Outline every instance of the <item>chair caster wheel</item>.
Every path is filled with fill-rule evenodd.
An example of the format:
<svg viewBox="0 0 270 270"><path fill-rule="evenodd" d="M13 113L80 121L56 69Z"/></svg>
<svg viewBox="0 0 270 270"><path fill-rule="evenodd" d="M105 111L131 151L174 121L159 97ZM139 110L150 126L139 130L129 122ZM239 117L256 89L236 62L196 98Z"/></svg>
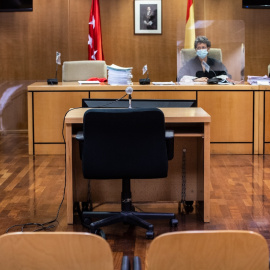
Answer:
<svg viewBox="0 0 270 270"><path fill-rule="evenodd" d="M92 222L93 221L89 218L85 218L84 217L83 222L85 226L89 226Z"/></svg>
<svg viewBox="0 0 270 270"><path fill-rule="evenodd" d="M147 231L146 234L146 238L149 239L153 239L154 237L154 231Z"/></svg>
<svg viewBox="0 0 270 270"><path fill-rule="evenodd" d="M178 220L176 219L171 219L170 222L170 226L172 227L176 227L178 224Z"/></svg>
<svg viewBox="0 0 270 270"><path fill-rule="evenodd" d="M106 239L106 236L103 230L99 229L94 229L96 230L91 230L91 233L98 235L105 239Z"/></svg>

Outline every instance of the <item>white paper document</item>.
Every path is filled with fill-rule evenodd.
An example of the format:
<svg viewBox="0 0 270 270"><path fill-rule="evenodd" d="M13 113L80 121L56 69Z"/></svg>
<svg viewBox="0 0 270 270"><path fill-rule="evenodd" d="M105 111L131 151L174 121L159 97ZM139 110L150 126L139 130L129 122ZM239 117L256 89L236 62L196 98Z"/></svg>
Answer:
<svg viewBox="0 0 270 270"><path fill-rule="evenodd" d="M152 82L153 85L175 85L175 83L171 81L172 82Z"/></svg>
<svg viewBox="0 0 270 270"><path fill-rule="evenodd" d="M98 84L101 82L97 81L78 81L79 84Z"/></svg>
<svg viewBox="0 0 270 270"><path fill-rule="evenodd" d="M251 84L252 85L269 85L270 79L267 75L263 76L248 76L248 78L247 82Z"/></svg>
<svg viewBox="0 0 270 270"><path fill-rule="evenodd" d="M120 70L121 71L126 70L130 70L134 68L132 67L123 67L113 64L111 65L107 65L107 69L110 69L119 71Z"/></svg>

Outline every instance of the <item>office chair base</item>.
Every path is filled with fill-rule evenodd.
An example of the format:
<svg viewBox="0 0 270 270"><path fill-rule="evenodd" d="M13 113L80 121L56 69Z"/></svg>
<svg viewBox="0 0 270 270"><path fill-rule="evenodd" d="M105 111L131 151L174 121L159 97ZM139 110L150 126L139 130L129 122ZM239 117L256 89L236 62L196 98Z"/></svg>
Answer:
<svg viewBox="0 0 270 270"><path fill-rule="evenodd" d="M154 239L154 226L150 223L144 219L170 219L170 226L175 228L178 224L178 220L175 218L175 214L171 213L147 213L130 211L114 212L100 212L86 211L81 213L82 225L88 228L91 233L97 233L98 228L121 222L132 225L139 226L147 230L146 234L146 238L150 239ZM93 218L100 218L102 219L94 222L92 221Z"/></svg>
<svg viewBox="0 0 270 270"><path fill-rule="evenodd" d="M146 231L146 238L149 239L154 239L154 231Z"/></svg>
<svg viewBox="0 0 270 270"><path fill-rule="evenodd" d="M98 229L94 231L91 231L91 233L95 234L100 236L106 240L106 235L104 231L100 229Z"/></svg>
<svg viewBox="0 0 270 270"><path fill-rule="evenodd" d="M102 212L94 211L90 210L82 206L88 206L88 204L78 204L77 209L78 213L81 219L82 225L89 229L91 233L97 233L100 228L106 226L122 222L126 224L134 225L139 226L147 230L146 234L146 238L150 239L154 239L154 226L145 220L152 219L170 219L170 226L175 228L178 224L178 220L176 218L174 213L157 213L139 212L133 211L136 209L132 203L131 196L130 183L130 179L122 179L121 209L121 212ZM92 222L92 219L100 219L97 221Z"/></svg>

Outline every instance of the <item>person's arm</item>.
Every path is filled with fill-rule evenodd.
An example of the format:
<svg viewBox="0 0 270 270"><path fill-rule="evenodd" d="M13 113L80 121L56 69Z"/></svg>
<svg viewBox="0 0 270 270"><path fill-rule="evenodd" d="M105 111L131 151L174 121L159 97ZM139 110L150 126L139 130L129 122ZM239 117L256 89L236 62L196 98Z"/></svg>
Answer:
<svg viewBox="0 0 270 270"><path fill-rule="evenodd" d="M200 71L202 69L201 66L200 62L196 57L190 60L179 70L178 75L178 81L180 81L183 76L190 76L197 77L196 75L197 71Z"/></svg>
<svg viewBox="0 0 270 270"><path fill-rule="evenodd" d="M188 62L182 67L180 69L178 73L178 81L180 81L182 77L186 75L187 76L193 76L195 75L191 72L190 65L191 67L191 63L190 61Z"/></svg>
<svg viewBox="0 0 270 270"><path fill-rule="evenodd" d="M206 77L199 77L201 78L197 78L192 81L196 82L207 82L208 78Z"/></svg>
<svg viewBox="0 0 270 270"><path fill-rule="evenodd" d="M232 77L228 72L227 68L226 67L222 62L215 59L214 65L215 66L211 67L214 71L222 71L226 72L227 76L231 79Z"/></svg>

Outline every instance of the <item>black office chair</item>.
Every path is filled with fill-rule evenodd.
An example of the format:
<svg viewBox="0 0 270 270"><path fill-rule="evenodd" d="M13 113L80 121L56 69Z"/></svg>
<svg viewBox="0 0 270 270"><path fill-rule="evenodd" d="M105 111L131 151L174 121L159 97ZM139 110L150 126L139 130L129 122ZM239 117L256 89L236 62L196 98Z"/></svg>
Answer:
<svg viewBox="0 0 270 270"><path fill-rule="evenodd" d="M168 160L173 158L173 147L174 139L173 132L167 132L168 136L167 141L165 138L165 129L164 116L162 111L156 108L137 108L135 109L90 109L85 112L83 122L83 136L78 135L77 138L80 142L83 174L86 179L122 179L121 212L104 212L82 211L81 216L83 225L89 228L92 233L100 233L99 228L105 226L119 222L123 222L143 227L147 230L146 237L152 239L154 236L153 225L143 219L151 219L170 218L170 226L177 226L178 222L173 213L152 213L136 212L131 200L130 179L144 179L163 178L167 177L168 165ZM92 218L104 218L96 222L92 222Z"/></svg>

